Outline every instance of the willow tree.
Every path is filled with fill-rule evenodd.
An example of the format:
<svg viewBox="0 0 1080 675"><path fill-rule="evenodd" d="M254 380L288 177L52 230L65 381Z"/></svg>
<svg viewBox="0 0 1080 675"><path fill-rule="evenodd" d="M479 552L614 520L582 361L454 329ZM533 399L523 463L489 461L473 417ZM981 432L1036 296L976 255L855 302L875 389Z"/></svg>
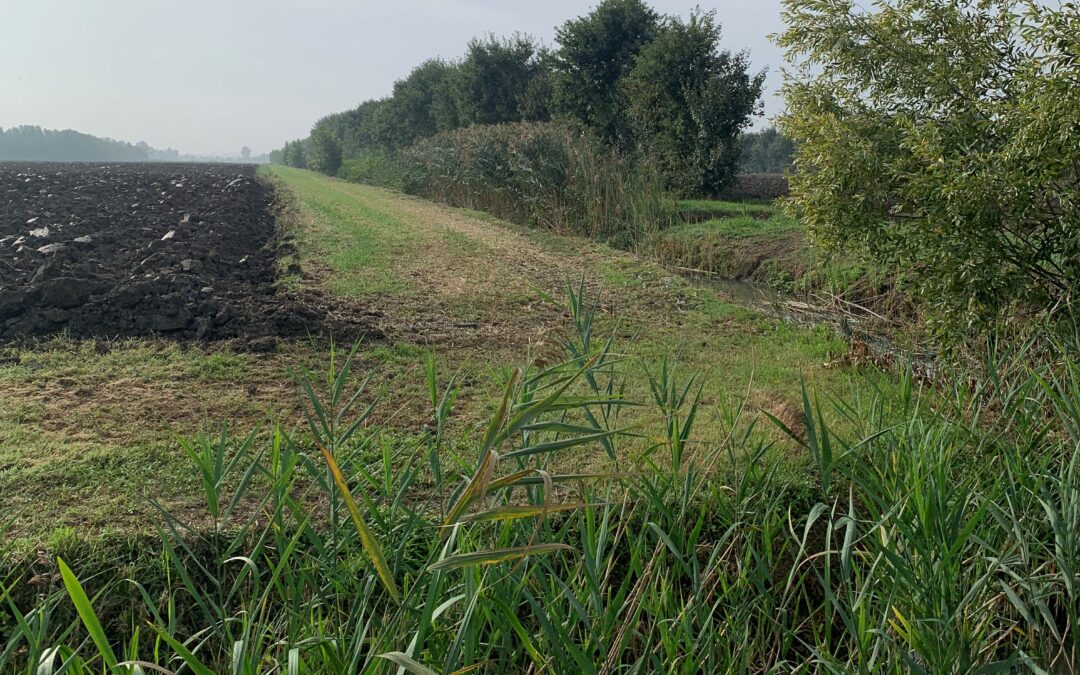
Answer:
<svg viewBox="0 0 1080 675"><path fill-rule="evenodd" d="M780 127L797 145L796 172L791 181L793 205L818 240L833 246L854 245L904 273L948 325L988 326L1021 313L1061 311L1080 288L1080 13L1071 2L1053 8L1024 0L879 0L866 8L850 0L784 0L786 30L777 38L789 61L784 88L788 106Z"/></svg>

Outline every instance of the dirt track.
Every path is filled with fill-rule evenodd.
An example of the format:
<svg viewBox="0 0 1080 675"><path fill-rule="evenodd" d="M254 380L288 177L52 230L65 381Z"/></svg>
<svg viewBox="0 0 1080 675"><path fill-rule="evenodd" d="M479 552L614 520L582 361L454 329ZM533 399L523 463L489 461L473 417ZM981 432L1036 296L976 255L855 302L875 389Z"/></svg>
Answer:
<svg viewBox="0 0 1080 675"><path fill-rule="evenodd" d="M264 338L274 335L301 335L315 328L320 313L275 291L275 259L281 244L276 238L271 189L255 178L255 166L170 164L48 164L0 163L0 341L65 332L74 337L109 337L159 334L183 339Z"/></svg>

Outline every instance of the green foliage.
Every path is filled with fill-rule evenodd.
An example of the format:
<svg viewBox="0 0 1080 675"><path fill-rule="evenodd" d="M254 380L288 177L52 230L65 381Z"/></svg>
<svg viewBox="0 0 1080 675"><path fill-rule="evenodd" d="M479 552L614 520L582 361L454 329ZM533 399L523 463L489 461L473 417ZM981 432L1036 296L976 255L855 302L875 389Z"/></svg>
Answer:
<svg viewBox="0 0 1080 675"><path fill-rule="evenodd" d="M460 67L459 127L471 124L495 124L522 121L522 107L534 78L543 75L541 63L538 59L538 50L530 37L520 35L505 39L499 39L493 36L470 41Z"/></svg>
<svg viewBox="0 0 1080 675"><path fill-rule="evenodd" d="M765 72L751 76L746 53L734 54L719 48L720 32L714 13L695 11L686 22L676 18L667 19L659 35L641 50L631 71L621 83L627 98L627 116L642 151L656 162L668 188L677 194L687 196L719 193L733 178L738 168L739 153L738 136L758 109Z"/></svg>
<svg viewBox="0 0 1080 675"><path fill-rule="evenodd" d="M441 130L455 128L460 125L459 92L462 77L461 68L455 64L450 64L440 59L430 59L413 69L407 78L395 83L390 107L394 111L394 123L401 128L401 138L406 145L420 138L430 136ZM395 145L400 141L396 140L388 145Z"/></svg>
<svg viewBox="0 0 1080 675"><path fill-rule="evenodd" d="M409 147L401 155L405 176L404 190L413 194L457 206L483 210L510 221L565 232L572 232L628 246L656 227L665 213L657 181L633 162L623 158L594 139L553 123L475 126L439 134Z"/></svg>
<svg viewBox="0 0 1080 675"><path fill-rule="evenodd" d="M740 137L740 173L787 173L792 167L793 157L795 149L793 142L772 126L761 131L743 133Z"/></svg>
<svg viewBox="0 0 1080 675"><path fill-rule="evenodd" d="M641 0L604 0L588 15L568 21L556 31L556 40L559 45L553 60L554 108L560 113L579 121L596 132L607 142L628 141L629 135L623 113L625 103L619 82L633 67L637 55L660 31L660 16Z"/></svg>
<svg viewBox="0 0 1080 675"><path fill-rule="evenodd" d="M785 420L754 415L745 399L711 412L709 384L670 361L644 365L626 358L596 333L582 284L570 294L564 363L513 369L484 429L454 444L453 420L462 378L440 376L433 358L426 359L429 423L406 438L370 421L370 393L349 383L350 358L331 353L326 370L300 378L311 423L309 435L277 428L258 442L204 441L208 518L189 508L174 513L161 505L159 542L134 544L144 562L130 567L113 559L97 568L66 554L53 583L44 551L31 564L45 569L42 592L24 593L18 571L0 583L5 633L0 640L0 672L380 673L397 666L414 673L465 672L496 664L507 672L809 672L902 673L1073 672L1080 656L1080 363L1064 358L1034 372L1025 352L992 350L983 370L933 394L903 374L896 388L824 403L804 388L799 415ZM555 460L602 454L626 458L609 473L559 474ZM698 419L715 411L728 432L710 443L698 437ZM644 407L646 423L627 429L620 420L630 406ZM649 400L626 400L627 379L642 378ZM322 514L339 499L349 513L338 528ZM783 471L793 447L802 455L799 472ZM223 480L231 473L259 476L259 483ZM241 504L222 522L220 504Z"/></svg>
<svg viewBox="0 0 1080 675"><path fill-rule="evenodd" d="M688 22L660 16L641 0L604 0L590 14L567 22L557 30L558 49L547 51L526 35L472 39L460 61L429 59L395 84L391 97L364 102L354 110L329 115L317 122L305 150L311 153L316 133L321 147L329 137L336 140L345 161L372 153L392 155L438 133L474 125L557 121L579 127L629 158L654 158L667 186L682 194L716 193L731 179L740 152L736 137L756 109L763 76L747 74L746 54L733 55L718 48L719 30L712 15L695 11ZM275 160L290 164L288 148L274 154Z"/></svg>
<svg viewBox="0 0 1080 675"><path fill-rule="evenodd" d="M338 177L349 181L399 189L404 188L404 176L402 164L395 156L387 153L370 151L360 153L352 159L345 160L338 172Z"/></svg>
<svg viewBox="0 0 1080 675"><path fill-rule="evenodd" d="M1080 59L1080 13L1072 2L1053 6L1019 0L889 0L866 10L852 3L821 0L784 0L787 29L778 39L793 67L784 89L789 107L781 128L798 146L791 202L817 240L832 246L852 246L866 251L880 264L903 271L944 327L981 329L1036 312L1059 313L1080 290L1080 95Z"/></svg>
<svg viewBox="0 0 1080 675"><path fill-rule="evenodd" d="M332 176L337 174L342 162L342 155L339 142L329 130L324 127L317 127L309 139L306 155L307 168Z"/></svg>
<svg viewBox="0 0 1080 675"><path fill-rule="evenodd" d="M295 141L287 142L282 149L271 152L270 155L271 162L297 168L306 168L306 156L305 145L306 141L302 140Z"/></svg>

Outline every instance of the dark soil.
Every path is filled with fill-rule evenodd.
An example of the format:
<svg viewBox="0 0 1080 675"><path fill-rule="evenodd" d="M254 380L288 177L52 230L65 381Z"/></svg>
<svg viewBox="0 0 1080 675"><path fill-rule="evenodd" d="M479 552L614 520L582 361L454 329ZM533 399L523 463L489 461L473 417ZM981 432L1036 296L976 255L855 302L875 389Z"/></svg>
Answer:
<svg viewBox="0 0 1080 675"><path fill-rule="evenodd" d="M319 298L300 298L275 287L276 257L291 247L278 237L274 220L272 188L255 178L255 166L175 164L92 164L0 163L0 342L64 333L76 338L160 335L189 340L237 339L255 347L272 342L275 336L300 336L324 330ZM358 324L342 327L357 335L365 330Z"/></svg>

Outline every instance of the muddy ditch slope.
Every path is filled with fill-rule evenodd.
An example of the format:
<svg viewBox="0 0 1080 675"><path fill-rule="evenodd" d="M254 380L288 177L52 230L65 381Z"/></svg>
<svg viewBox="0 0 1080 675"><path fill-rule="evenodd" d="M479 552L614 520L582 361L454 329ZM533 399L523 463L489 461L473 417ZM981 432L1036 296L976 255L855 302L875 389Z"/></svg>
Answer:
<svg viewBox="0 0 1080 675"><path fill-rule="evenodd" d="M272 189L255 178L255 167L241 165L0 163L0 342L65 333L77 338L157 335L200 340L235 338L255 342L319 330L320 309L275 290L275 257L283 246L276 236Z"/></svg>

